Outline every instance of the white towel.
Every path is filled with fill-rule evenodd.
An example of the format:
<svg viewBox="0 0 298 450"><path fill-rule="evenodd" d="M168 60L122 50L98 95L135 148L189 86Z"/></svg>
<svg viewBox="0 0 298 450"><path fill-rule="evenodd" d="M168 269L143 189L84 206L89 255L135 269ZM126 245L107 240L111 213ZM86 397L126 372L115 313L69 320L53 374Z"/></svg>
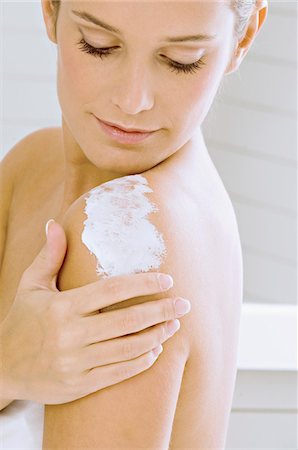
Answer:
<svg viewBox="0 0 298 450"><path fill-rule="evenodd" d="M1 450L42 450L43 429L44 417L44 405L36 402L24 400L16 400L0 411L0 446Z"/></svg>

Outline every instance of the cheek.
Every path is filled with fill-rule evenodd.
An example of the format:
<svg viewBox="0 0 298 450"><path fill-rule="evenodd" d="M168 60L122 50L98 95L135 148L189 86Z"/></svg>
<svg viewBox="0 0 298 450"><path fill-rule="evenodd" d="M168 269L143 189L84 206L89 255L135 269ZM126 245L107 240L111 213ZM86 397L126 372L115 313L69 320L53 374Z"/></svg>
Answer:
<svg viewBox="0 0 298 450"><path fill-rule="evenodd" d="M193 121L202 123L207 114L216 95L223 77L226 65L226 57L224 53L219 51L218 54L215 53L206 58L206 65L194 75L192 80L185 84L185 86L179 90L179 96L176 100L176 105L179 105L180 116L185 115L185 119L192 112Z"/></svg>
<svg viewBox="0 0 298 450"><path fill-rule="evenodd" d="M184 129L180 125L184 123L186 127L190 126L191 127L198 121L210 103L215 82L214 75L205 69L201 69L203 70L195 75L184 76L189 80L184 82L179 91L175 90L175 94L171 93L168 98L170 98L170 104L168 108L172 116L172 123L177 124L177 129Z"/></svg>
<svg viewBox="0 0 298 450"><path fill-rule="evenodd" d="M206 59L206 66L195 74L189 76L188 81L185 81L179 90L176 90L175 98L169 108L174 122L185 125L184 129L188 128L192 128L202 123L208 112L218 90L223 74L222 66L219 60L209 58L209 60ZM173 111L177 111L177 115L173 117Z"/></svg>
<svg viewBox="0 0 298 450"><path fill-rule="evenodd" d="M60 90L64 97L67 97L68 101L72 103L77 102L85 102L89 97L94 96L94 87L96 85L92 79L92 73L89 62L85 56L76 46L75 38L72 44L68 42L60 43L58 58L58 63L57 78L58 86L60 85Z"/></svg>

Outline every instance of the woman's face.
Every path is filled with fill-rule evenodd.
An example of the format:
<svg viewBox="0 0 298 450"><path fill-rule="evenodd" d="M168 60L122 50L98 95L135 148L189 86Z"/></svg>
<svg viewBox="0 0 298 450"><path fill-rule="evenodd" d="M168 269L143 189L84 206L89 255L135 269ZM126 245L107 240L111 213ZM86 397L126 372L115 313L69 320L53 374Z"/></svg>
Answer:
<svg viewBox="0 0 298 450"><path fill-rule="evenodd" d="M206 116L231 58L235 43L233 33L235 16L226 1L133 1L77 1L62 1L57 22L58 68L57 84L59 100L65 122L82 153L82 157L92 162L95 166L128 174L147 170L173 154L189 141ZM142 142L128 145L119 143L102 131L95 117L126 127L157 131ZM120 31L109 31L87 19L87 15L112 27ZM178 41L178 36L205 35L214 36L209 38ZM89 47L110 48L102 57ZM193 64L189 71L172 67ZM87 53L88 49L94 54Z"/></svg>

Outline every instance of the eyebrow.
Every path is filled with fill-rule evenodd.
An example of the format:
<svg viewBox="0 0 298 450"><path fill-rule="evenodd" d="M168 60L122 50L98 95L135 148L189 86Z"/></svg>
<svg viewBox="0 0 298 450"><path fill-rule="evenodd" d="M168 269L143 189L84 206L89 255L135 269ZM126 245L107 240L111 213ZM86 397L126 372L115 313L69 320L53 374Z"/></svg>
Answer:
<svg viewBox="0 0 298 450"><path fill-rule="evenodd" d="M89 13L81 11L72 10L71 9L72 13L86 21L90 22L94 24L111 32L122 35L122 32L118 29L106 23L94 16ZM197 35L180 36L174 37L169 37L162 40L170 42L174 42L197 41L209 41L214 39L218 35L211 35L199 34Z"/></svg>

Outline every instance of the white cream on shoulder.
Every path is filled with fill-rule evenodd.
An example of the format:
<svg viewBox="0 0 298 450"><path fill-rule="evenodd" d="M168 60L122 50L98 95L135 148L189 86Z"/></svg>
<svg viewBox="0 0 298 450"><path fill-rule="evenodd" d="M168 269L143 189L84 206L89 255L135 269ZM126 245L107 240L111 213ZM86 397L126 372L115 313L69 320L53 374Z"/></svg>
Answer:
<svg viewBox="0 0 298 450"><path fill-rule="evenodd" d="M96 271L99 276L105 278L111 276L143 272L159 268L166 253L166 248L162 235L147 218L150 213L158 211L157 206L144 195L153 191L149 186L146 178L141 175L128 175L105 183L90 190L85 198L86 205L84 210L87 216L82 234L82 241L90 251L97 259Z"/></svg>

